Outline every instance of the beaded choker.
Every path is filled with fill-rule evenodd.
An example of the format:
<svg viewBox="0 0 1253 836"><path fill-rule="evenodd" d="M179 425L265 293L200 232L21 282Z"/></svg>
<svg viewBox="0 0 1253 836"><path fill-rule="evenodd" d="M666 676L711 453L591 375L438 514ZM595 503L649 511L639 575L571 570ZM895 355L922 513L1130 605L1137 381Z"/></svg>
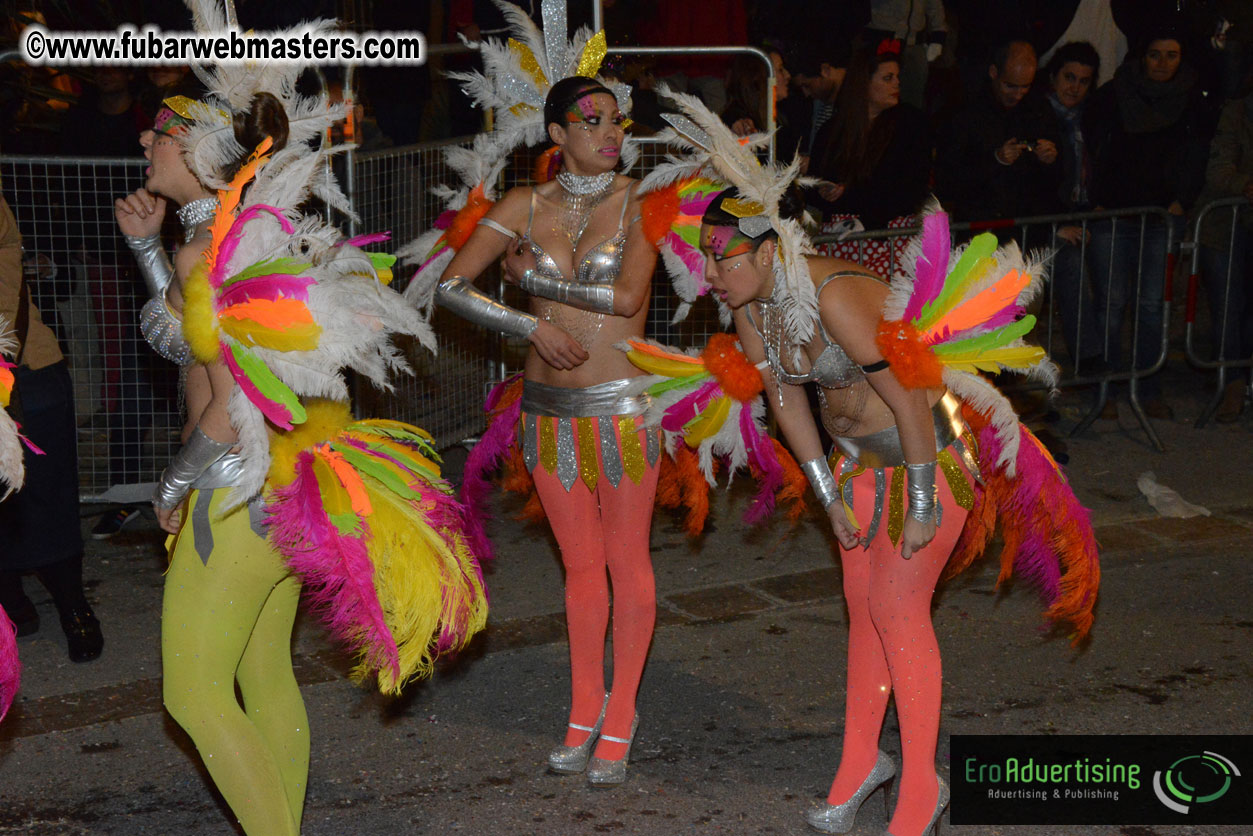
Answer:
<svg viewBox="0 0 1253 836"><path fill-rule="evenodd" d="M219 205L216 197L206 197L189 202L176 210L176 214L183 227L185 243L190 242L195 235L197 226L201 223L213 217Z"/></svg>
<svg viewBox="0 0 1253 836"><path fill-rule="evenodd" d="M576 175L565 170L561 170L555 178L558 182L569 194L582 196L594 194L605 191L612 185L616 176L615 172L611 170L598 175Z"/></svg>

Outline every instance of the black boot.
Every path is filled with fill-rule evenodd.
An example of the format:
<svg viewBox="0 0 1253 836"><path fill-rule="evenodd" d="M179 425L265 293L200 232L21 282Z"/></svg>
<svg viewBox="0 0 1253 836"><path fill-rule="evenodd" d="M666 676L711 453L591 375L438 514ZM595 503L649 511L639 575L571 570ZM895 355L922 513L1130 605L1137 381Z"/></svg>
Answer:
<svg viewBox="0 0 1253 836"><path fill-rule="evenodd" d="M86 662L96 659L101 655L104 642L100 623L85 600L81 604L63 611L61 615L61 626L66 635L69 659L74 662Z"/></svg>

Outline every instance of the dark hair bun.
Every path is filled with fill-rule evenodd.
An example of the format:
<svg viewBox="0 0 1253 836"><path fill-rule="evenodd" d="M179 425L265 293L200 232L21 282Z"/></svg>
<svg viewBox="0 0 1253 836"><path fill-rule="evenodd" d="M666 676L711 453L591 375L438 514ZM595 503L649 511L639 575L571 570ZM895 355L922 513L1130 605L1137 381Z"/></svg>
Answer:
<svg viewBox="0 0 1253 836"><path fill-rule="evenodd" d="M289 125L284 107L277 97L267 92L260 92L253 98L247 111L235 113L233 119L233 129L236 140L245 150L245 156L251 154L267 135L272 138L271 154L285 148L289 135Z"/></svg>
<svg viewBox="0 0 1253 836"><path fill-rule="evenodd" d="M779 214L782 219L801 219L806 209L806 201L804 191L794 183L786 189L779 202Z"/></svg>

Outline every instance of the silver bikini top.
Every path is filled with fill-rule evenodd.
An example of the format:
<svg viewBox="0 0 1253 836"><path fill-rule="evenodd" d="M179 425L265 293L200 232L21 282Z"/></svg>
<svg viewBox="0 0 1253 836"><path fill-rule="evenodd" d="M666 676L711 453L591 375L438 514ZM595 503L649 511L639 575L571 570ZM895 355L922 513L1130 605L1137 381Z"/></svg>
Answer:
<svg viewBox="0 0 1253 836"><path fill-rule="evenodd" d="M580 283L613 284L619 276L627 234L625 217L633 185L627 187L620 215L617 232L611 237L589 250L575 267L573 281ZM526 235L538 263L538 272L545 277L560 280L565 278L553 258L531 238L535 207L535 193L532 191Z"/></svg>
<svg viewBox="0 0 1253 836"><path fill-rule="evenodd" d="M840 345L833 340L823 327L820 320L815 324L824 344L822 353L812 361L810 371L802 373L791 373L784 368L778 355L779 347L765 332L775 332L764 321L760 328L749 305L746 309L748 319L762 340L767 358L778 379L785 384L800 385L812 382L829 389L840 389L847 388L866 379L862 368L850 358ZM843 271L827 276L818 287L817 296L834 279L845 276L860 276L881 281L877 276L857 271ZM763 303L763 320L775 314L766 311Z"/></svg>

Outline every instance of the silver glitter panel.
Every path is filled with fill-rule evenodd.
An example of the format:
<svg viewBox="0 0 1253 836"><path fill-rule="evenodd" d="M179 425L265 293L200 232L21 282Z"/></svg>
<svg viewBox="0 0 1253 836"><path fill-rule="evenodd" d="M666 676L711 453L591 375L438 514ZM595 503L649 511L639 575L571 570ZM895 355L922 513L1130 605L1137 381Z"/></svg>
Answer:
<svg viewBox="0 0 1253 836"><path fill-rule="evenodd" d="M646 445L646 453L648 462L650 467L656 467L660 453L659 436L660 430L656 429L649 429L646 433L647 444Z"/></svg>
<svg viewBox="0 0 1253 836"><path fill-rule="evenodd" d="M623 468L618 440L616 435L614 418L610 416L598 416L597 421L600 440L602 470L604 477L608 479L613 487L617 488L623 475Z"/></svg>
<svg viewBox="0 0 1253 836"><path fill-rule="evenodd" d="M214 540L209 517L209 509L213 495L213 488L198 494L191 512L191 520L193 531L193 538L195 549L202 562L206 567L214 547Z"/></svg>
<svg viewBox="0 0 1253 836"><path fill-rule="evenodd" d="M756 215L739 219L738 223L738 227L742 232L750 237L755 238L762 235L772 228L771 222L768 216L764 215Z"/></svg>
<svg viewBox="0 0 1253 836"><path fill-rule="evenodd" d="M521 429L523 453L525 464L528 472L533 472L539 465L538 436L538 428L537 417L533 414L525 414Z"/></svg>
<svg viewBox="0 0 1253 836"><path fill-rule="evenodd" d="M935 504L935 519L937 528L943 525L943 508L942 503L938 497L937 498Z"/></svg>
<svg viewBox="0 0 1253 836"><path fill-rule="evenodd" d="M640 385L638 378L624 378L584 387L557 387L528 380L524 382L521 405L521 410L529 415L541 415L561 418L636 415L644 412L648 407L649 399L645 394L633 395L628 393L631 388Z"/></svg>
<svg viewBox="0 0 1253 836"><path fill-rule="evenodd" d="M696 144L706 150L712 149L714 145L712 137L687 117L676 113L664 113L660 116L677 131Z"/></svg>
<svg viewBox="0 0 1253 836"><path fill-rule="evenodd" d="M235 487L243 482L244 472L243 456L237 452L227 452L200 474L191 484L191 488L199 490L209 490L221 488Z"/></svg>
<svg viewBox="0 0 1253 836"><path fill-rule="evenodd" d="M144 305L141 311L139 321L140 330L145 339L158 355L180 366L191 365L195 360L190 346L184 337L182 330L182 324L169 308L163 298L152 298Z"/></svg>
<svg viewBox="0 0 1253 836"><path fill-rule="evenodd" d="M854 509L853 502L853 490L852 479L844 482L842 499L849 509ZM841 460L841 466L837 481L855 469L857 463L846 457Z"/></svg>
<svg viewBox="0 0 1253 836"><path fill-rule="evenodd" d="M874 506L871 519L865 539L866 544L873 542L879 528L887 485L886 474L884 470L876 467L873 471L875 478L875 493Z"/></svg>
<svg viewBox="0 0 1253 836"><path fill-rule="evenodd" d="M509 74L498 76L496 82L499 95L507 102L520 102L535 105L537 98L536 90L530 80ZM539 104L542 108L542 99Z"/></svg>
<svg viewBox="0 0 1253 836"><path fill-rule="evenodd" d="M568 73L568 29L566 0L541 0L541 15L545 45L550 72L548 74L550 84L554 84Z"/></svg>
<svg viewBox="0 0 1253 836"><path fill-rule="evenodd" d="M578 466L574 434L574 419L568 418L557 419L557 476L567 491L571 489L578 476Z"/></svg>

